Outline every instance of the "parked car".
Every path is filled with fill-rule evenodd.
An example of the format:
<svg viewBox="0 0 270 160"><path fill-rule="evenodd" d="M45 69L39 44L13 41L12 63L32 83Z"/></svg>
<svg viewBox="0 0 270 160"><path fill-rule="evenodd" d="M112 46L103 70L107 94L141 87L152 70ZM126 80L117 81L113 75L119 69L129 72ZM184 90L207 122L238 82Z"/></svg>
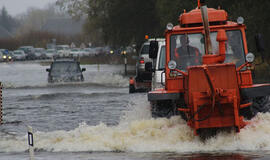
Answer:
<svg viewBox="0 0 270 160"><path fill-rule="evenodd" d="M13 52L12 56L13 54L13 59L16 60L25 60L26 58L26 56L23 50L17 50L13 51Z"/></svg>
<svg viewBox="0 0 270 160"><path fill-rule="evenodd" d="M26 55L26 59L31 60L37 59L36 58L36 57L34 53L35 53L34 47L32 46L22 46L17 50L23 50L24 51Z"/></svg>
<svg viewBox="0 0 270 160"><path fill-rule="evenodd" d="M1 52L3 51L0 51L0 62L4 61L3 60L3 55L5 55Z"/></svg>
<svg viewBox="0 0 270 160"><path fill-rule="evenodd" d="M152 85L151 90L156 90L162 88L164 88L165 80L165 65L166 61L165 57L166 55L166 51L165 40L163 41L159 41L159 45L158 49L157 58L155 59L153 59L153 66L152 81Z"/></svg>
<svg viewBox="0 0 270 160"><path fill-rule="evenodd" d="M58 56L63 57L69 57L70 53L70 49L69 45L58 45L56 46L57 54Z"/></svg>
<svg viewBox="0 0 270 160"><path fill-rule="evenodd" d="M83 51L83 55L86 56L90 56L95 55L95 52L93 48L84 48Z"/></svg>
<svg viewBox="0 0 270 160"><path fill-rule="evenodd" d="M51 59L57 55L57 51L54 49L47 49L45 52L46 58L50 58Z"/></svg>
<svg viewBox="0 0 270 160"><path fill-rule="evenodd" d="M82 57L83 56L83 52L78 48L72 48L70 51L70 55L72 55L74 57Z"/></svg>
<svg viewBox="0 0 270 160"><path fill-rule="evenodd" d="M77 60L73 59L55 59L50 66L51 67L45 70L48 72L48 81L49 83L62 82L77 82L84 81L84 78L82 72L86 71L85 67L81 69L80 64Z"/></svg>
<svg viewBox="0 0 270 160"><path fill-rule="evenodd" d="M45 59L46 58L45 53L46 50L43 48L35 48L35 52L34 53L36 58L39 59Z"/></svg>
<svg viewBox="0 0 270 160"><path fill-rule="evenodd" d="M56 50L59 50L57 51L62 50L69 50L70 49L69 45L58 45L56 46Z"/></svg>

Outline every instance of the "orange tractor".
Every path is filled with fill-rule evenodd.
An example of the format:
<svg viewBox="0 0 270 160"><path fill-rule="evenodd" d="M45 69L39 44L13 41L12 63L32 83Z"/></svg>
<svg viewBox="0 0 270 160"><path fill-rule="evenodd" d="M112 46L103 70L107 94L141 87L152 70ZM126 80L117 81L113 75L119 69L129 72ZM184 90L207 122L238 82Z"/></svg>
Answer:
<svg viewBox="0 0 270 160"><path fill-rule="evenodd" d="M220 130L233 128L237 132L247 124L244 119L249 119L255 116L257 112L267 112L270 107L269 99L270 91L270 84L253 84L252 73L252 63L254 60L254 55L248 52L247 42L245 32L246 27L243 23L244 19L240 16L236 22L229 21L227 12L220 9L207 8L203 1L198 1L198 8L180 15L179 20L179 25L175 26L169 23L165 32L166 46L166 56L165 79L164 89L155 90L148 93L148 99L151 104L151 109L153 117L169 117L173 115L180 115L186 120L188 125L193 128L195 135L206 136L210 134L214 134ZM157 42L153 41L150 45L149 58L156 58ZM259 47L264 45L260 45L261 42L259 38Z"/></svg>

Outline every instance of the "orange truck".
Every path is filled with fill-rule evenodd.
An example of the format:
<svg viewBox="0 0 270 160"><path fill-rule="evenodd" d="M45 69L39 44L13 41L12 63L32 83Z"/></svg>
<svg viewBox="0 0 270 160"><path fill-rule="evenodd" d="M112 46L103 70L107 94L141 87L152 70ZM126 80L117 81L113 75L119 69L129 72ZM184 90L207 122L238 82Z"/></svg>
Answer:
<svg viewBox="0 0 270 160"><path fill-rule="evenodd" d="M248 52L244 21L243 17L239 17L236 22L229 21L227 11L220 9L207 8L203 1L198 1L198 7L191 11L182 13L179 18L179 24L175 26L169 23L165 32L166 48L165 88L148 92L148 99L151 104L151 109L153 117L169 117L173 115L180 115L186 120L188 125L194 129L194 134L204 137L214 135L218 131L226 129L233 129L237 132L246 125L245 119L249 119L255 116L257 112L267 112L270 107L269 99L270 91L270 84L253 84L252 73L252 63L255 58L253 54ZM157 46L157 42L153 41L150 45L150 49L149 58L156 57ZM258 42L259 47L264 45L260 45L261 41Z"/></svg>

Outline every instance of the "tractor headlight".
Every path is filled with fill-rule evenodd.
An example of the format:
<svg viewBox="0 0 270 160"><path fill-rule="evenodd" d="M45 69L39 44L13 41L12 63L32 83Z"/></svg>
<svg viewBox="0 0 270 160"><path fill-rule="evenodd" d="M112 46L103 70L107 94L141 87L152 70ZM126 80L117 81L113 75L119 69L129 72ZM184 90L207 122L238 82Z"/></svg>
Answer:
<svg viewBox="0 0 270 160"><path fill-rule="evenodd" d="M250 53L249 52L246 56L246 61L250 63L252 63L253 62L255 58L254 54Z"/></svg>
<svg viewBox="0 0 270 160"><path fill-rule="evenodd" d="M172 30L174 26L173 25L172 23L168 23L166 27L168 31L169 30Z"/></svg>
<svg viewBox="0 0 270 160"><path fill-rule="evenodd" d="M174 60L170 60L172 61L169 61L168 66L168 68L172 70L176 69L177 65L177 64Z"/></svg>
<svg viewBox="0 0 270 160"><path fill-rule="evenodd" d="M242 17L238 17L237 19L237 23L240 25L244 24L244 18Z"/></svg>

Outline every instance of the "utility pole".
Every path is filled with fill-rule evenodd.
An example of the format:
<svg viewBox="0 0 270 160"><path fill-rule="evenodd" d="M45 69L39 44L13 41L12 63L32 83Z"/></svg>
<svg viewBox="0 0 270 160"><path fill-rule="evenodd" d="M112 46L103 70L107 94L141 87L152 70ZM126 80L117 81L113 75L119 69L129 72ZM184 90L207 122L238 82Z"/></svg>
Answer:
<svg viewBox="0 0 270 160"><path fill-rule="evenodd" d="M125 70L125 76L127 76L127 52L126 51L122 51L122 55L124 56L124 60Z"/></svg>

